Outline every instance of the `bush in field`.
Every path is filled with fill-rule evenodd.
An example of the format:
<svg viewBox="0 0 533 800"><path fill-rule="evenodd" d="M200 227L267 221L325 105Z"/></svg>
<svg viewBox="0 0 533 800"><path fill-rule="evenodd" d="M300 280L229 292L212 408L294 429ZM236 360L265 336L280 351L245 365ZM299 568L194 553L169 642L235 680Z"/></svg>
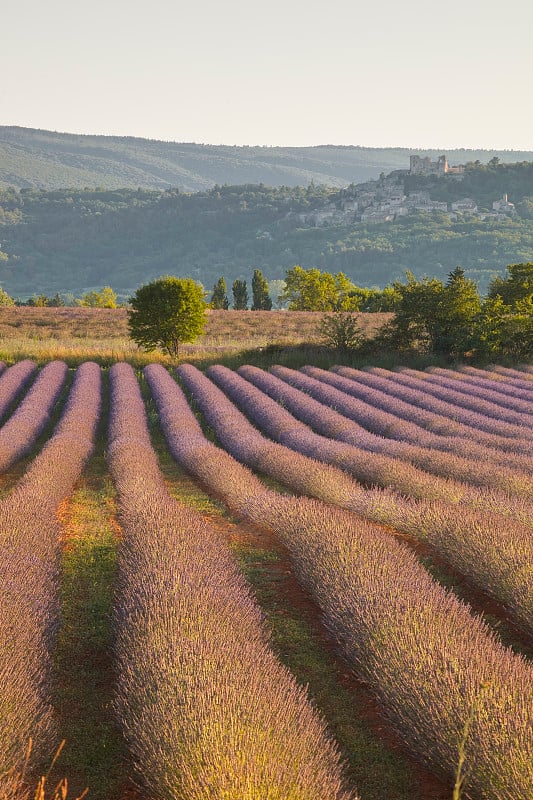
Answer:
<svg viewBox="0 0 533 800"><path fill-rule="evenodd" d="M327 346L343 351L354 350L360 348L366 339L358 325L357 319L355 315L349 312L337 312L332 314L323 316L320 326L320 333Z"/></svg>
<svg viewBox="0 0 533 800"><path fill-rule="evenodd" d="M131 338L139 345L149 351L160 348L172 357L177 359L180 343L194 341L203 331L206 321L206 306L204 289L191 278L179 278L167 276L141 286L130 300L131 308L128 313L128 323Z"/></svg>

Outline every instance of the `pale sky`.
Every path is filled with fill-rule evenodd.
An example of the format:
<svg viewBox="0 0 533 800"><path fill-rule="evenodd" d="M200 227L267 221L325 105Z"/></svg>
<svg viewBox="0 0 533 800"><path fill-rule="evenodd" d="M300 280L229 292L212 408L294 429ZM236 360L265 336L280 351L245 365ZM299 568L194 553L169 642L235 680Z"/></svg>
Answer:
<svg viewBox="0 0 533 800"><path fill-rule="evenodd" d="M322 144L451 148L533 149L533 1L453 0L441 5L429 0L308 0L298 3L293 0L195 0L4 0L1 17L0 76L0 123L68 132L136 136L182 142L300 146Z"/></svg>

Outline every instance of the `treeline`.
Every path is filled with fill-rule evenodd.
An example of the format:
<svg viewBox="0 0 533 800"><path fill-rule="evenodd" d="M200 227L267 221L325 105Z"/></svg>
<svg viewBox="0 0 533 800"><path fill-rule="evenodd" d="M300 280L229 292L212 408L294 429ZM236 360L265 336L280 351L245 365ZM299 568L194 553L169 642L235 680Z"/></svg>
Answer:
<svg viewBox="0 0 533 800"><path fill-rule="evenodd" d="M487 295L482 298L475 282L466 277L464 270L459 267L450 272L445 283L437 278L416 278L412 272L407 272L405 281L394 281L382 290L356 286L341 272L334 274L314 269L305 270L300 265L287 270L279 300L291 311L337 312L321 321L321 330L325 341L334 348L372 353L417 351L453 359L473 357L480 359L507 357L529 360L533 355L533 262L508 265L505 277L495 277L490 283ZM392 320L372 339L366 339L358 328L353 312L394 312ZM268 283L259 269L255 270L252 282L253 310L270 310L272 306ZM229 309L225 278L221 277L213 287L210 308ZM236 280L233 284L233 309L244 310L249 307L246 281Z"/></svg>
<svg viewBox="0 0 533 800"><path fill-rule="evenodd" d="M373 340L357 340L356 347L371 352L381 352L385 350L402 353L417 351L456 360L471 358L478 360L494 360L505 358L529 361L533 356L533 262L509 265L505 277L497 277L491 282L487 296L481 299L474 282L466 277L464 271L459 267L452 271L445 282L435 278L416 279L412 273L408 273L406 282L395 281L391 287L395 295L394 318L380 330ZM342 314L337 327L342 330Z"/></svg>
<svg viewBox="0 0 533 800"><path fill-rule="evenodd" d="M167 273L191 277L210 288L222 274L226 276L229 288L235 280L244 280L257 266L271 280L281 280L294 263L334 273L342 272L358 285L382 287L410 270L418 277L429 273L442 280L457 263L484 291L502 264L528 262L533 251L533 165L526 163L514 165L471 165L462 181L411 177L409 189L429 185L432 197L449 200L471 195L481 208L490 207L493 200L507 192L518 213L504 219L485 219L459 214L418 212L378 226L360 222L314 227L302 223L299 213L319 209L330 203L341 205L344 195L336 189L316 185L272 188L263 185L217 186L210 190L188 195L177 190L43 190L29 189L0 191L0 281L9 294L23 296L29 289L50 296L71 291L76 297L110 282L120 296L129 297L138 285Z"/></svg>
<svg viewBox="0 0 533 800"><path fill-rule="evenodd" d="M26 300L11 297L6 291L0 288L0 306L52 307L75 307L114 308L124 304L117 303L117 295L111 287L105 286L99 291L92 291L84 293L81 297L77 298L71 294L65 294L57 293L53 296L49 296L43 293L33 295Z"/></svg>

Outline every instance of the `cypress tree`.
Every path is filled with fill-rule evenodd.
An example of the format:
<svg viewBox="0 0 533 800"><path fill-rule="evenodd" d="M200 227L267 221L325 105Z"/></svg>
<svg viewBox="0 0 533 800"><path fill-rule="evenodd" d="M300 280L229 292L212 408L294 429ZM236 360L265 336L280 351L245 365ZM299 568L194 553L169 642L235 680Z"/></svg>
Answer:
<svg viewBox="0 0 533 800"><path fill-rule="evenodd" d="M269 294L268 282L259 269L255 269L253 274L252 283L252 295L253 297L252 310L272 310L272 301Z"/></svg>

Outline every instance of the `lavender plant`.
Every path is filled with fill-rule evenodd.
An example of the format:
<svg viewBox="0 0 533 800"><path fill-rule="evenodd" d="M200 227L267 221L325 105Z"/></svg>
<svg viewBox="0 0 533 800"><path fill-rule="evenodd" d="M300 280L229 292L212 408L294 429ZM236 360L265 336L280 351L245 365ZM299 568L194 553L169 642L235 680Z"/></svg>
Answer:
<svg viewBox="0 0 533 800"><path fill-rule="evenodd" d="M476 370L470 374L459 370L455 371L438 368L429 368L427 372L431 375L435 375L447 380L452 380L455 387L464 392L468 392L508 408L529 414L533 413L533 402L527 391L502 380L498 381L490 378L481 370Z"/></svg>
<svg viewBox="0 0 533 800"><path fill-rule="evenodd" d="M481 369L463 365L458 373L465 377L474 377L480 380L486 381L500 392L517 396L525 395L530 400L533 396L533 384L525 378L524 374L510 369L494 367L493 369Z"/></svg>
<svg viewBox="0 0 533 800"><path fill-rule="evenodd" d="M409 442L386 438L367 430L360 425L272 374L250 365L239 367L238 373L259 388L320 434L347 443L358 449L357 456L362 468L355 471L344 462L339 463L360 480L371 481L383 486L388 485L409 495L417 496L416 485L410 482L408 476L411 472L398 464L397 459L407 462L424 471L445 478L444 482L434 478L428 481L423 496L427 499L435 498L455 502L466 502L478 506L486 506L489 498L491 508L512 516L515 510L523 520L524 513L520 502L512 501L509 495L517 495L530 499L533 488L533 481L527 472L512 469L507 464L505 454L497 462L495 452L492 464L481 463L477 460L418 446ZM479 487L489 487L504 493L496 508L493 504L498 495L482 493L482 498L464 483L469 483ZM380 469L382 463L389 465L393 471L392 476ZM407 481L403 487L394 481L398 474ZM367 465L371 472L365 473Z"/></svg>
<svg viewBox="0 0 533 800"><path fill-rule="evenodd" d="M279 444L267 440L203 374L189 365L183 365L177 371L225 448L239 460L258 471L271 476L297 491L354 511L362 516L429 542L449 563L506 606L528 633L533 633L533 581L528 575L533 552L530 528L496 514L425 500L410 501L391 492L385 493L378 490L366 491L345 473L331 466L322 465L303 454L311 450L317 458L324 452L324 461L333 455L328 441L306 429L300 430L289 413L265 397L256 415L277 438L286 438L294 452ZM224 369L218 367L213 370L220 377ZM230 380L239 382L239 376Z"/></svg>
<svg viewBox="0 0 533 800"><path fill-rule="evenodd" d="M450 393L445 396L439 396L438 390L434 391L421 380L403 372L393 372L381 371L375 368L350 372L341 367L333 369L338 374L351 379L353 383L361 384L374 388L378 387L374 378L378 376L386 382L381 387L399 398L407 396L400 391L400 387L416 391L416 396L420 407L456 421L471 428L478 429L491 435L495 443L499 441L498 446L515 447L518 452L530 452L532 447L519 448L520 442L513 442L514 438L522 439L524 435L524 427L529 423L523 422L521 426L500 420L501 415L496 407L492 406L492 415L488 414L485 408L482 413L474 408L461 407ZM511 443L505 443L506 438L511 439Z"/></svg>
<svg viewBox="0 0 533 800"><path fill-rule="evenodd" d="M503 407L502 401L488 389L476 390L475 385L466 390L460 382L448 376L445 376L428 371L423 373L413 370L402 368L399 373L391 373L393 380L396 375L412 377L424 391L431 395L463 408L469 409L482 415L519 427L531 425L531 406L523 401L517 400L507 407Z"/></svg>
<svg viewBox="0 0 533 800"><path fill-rule="evenodd" d="M22 478L11 492L0 504L0 546L2 551L3 569L0 575L0 706L0 774L5 776L23 760L31 736L35 744L32 755L36 760L49 748L53 753L55 729L54 717L50 702L51 680L51 655L59 623L58 585L60 558L60 531L56 513L58 505L72 490L92 449L100 405L100 370L96 364L86 363L79 367L62 416L51 438L32 462Z"/></svg>
<svg viewBox="0 0 533 800"><path fill-rule="evenodd" d="M6 422L0 429L0 472L4 471L30 450L50 419L51 412L58 397L65 380L67 372L67 365L61 361L52 361L43 368L26 395Z"/></svg>
<svg viewBox="0 0 533 800"><path fill-rule="evenodd" d="M312 499L284 496L265 488L251 473L204 438L181 390L155 365L145 371L161 413L161 421L171 449L180 462L241 515L276 532L290 551L297 574L314 596L351 663L358 668L381 701L406 742L406 746L453 781L455 777L457 752L465 722L474 707L470 738L467 744L467 790L486 800L529 800L533 792L533 724L530 711L533 698L532 668L522 659L501 646L483 622L430 578L409 550L377 526ZM182 378L193 369L182 366L179 371ZM293 473L299 469L298 459L292 455ZM198 387L194 388L195 400L200 400ZM480 698L481 684L489 686ZM243 428L241 438L247 439L248 430Z"/></svg>
<svg viewBox="0 0 533 800"><path fill-rule="evenodd" d="M23 389L30 379L35 370L35 363L28 358L15 364L4 371L1 371L0 378L0 420L4 417L9 408Z"/></svg>
<svg viewBox="0 0 533 800"><path fill-rule="evenodd" d="M428 397L420 391L403 391L407 388L395 385L363 370L355 381L352 372L346 372L346 368L334 367L332 372L306 366L299 372L276 366L271 369L275 375L308 392L314 397L330 405L334 404L338 411L383 435L408 441L425 447L472 457L477 449L476 455L490 458L492 449L502 450L506 453L507 463L529 471L533 462L533 448L529 442L523 442L469 425L465 419L477 416L465 409L461 414L463 422L457 421L453 416L453 406L444 404L449 412L448 418L438 412L441 401ZM486 417L481 419L484 426L490 428L490 421Z"/></svg>
<svg viewBox="0 0 533 800"><path fill-rule="evenodd" d="M308 700L306 692L274 656L263 619L224 541L199 515L173 501L166 490L150 442L141 395L133 370L124 363L111 368L111 401L109 463L119 494L124 537L119 556L118 588L114 618L118 683L116 705L118 718L145 783L157 797L188 800L245 800L255 797L267 800L355 800L355 795L344 788L338 752L324 724Z"/></svg>

